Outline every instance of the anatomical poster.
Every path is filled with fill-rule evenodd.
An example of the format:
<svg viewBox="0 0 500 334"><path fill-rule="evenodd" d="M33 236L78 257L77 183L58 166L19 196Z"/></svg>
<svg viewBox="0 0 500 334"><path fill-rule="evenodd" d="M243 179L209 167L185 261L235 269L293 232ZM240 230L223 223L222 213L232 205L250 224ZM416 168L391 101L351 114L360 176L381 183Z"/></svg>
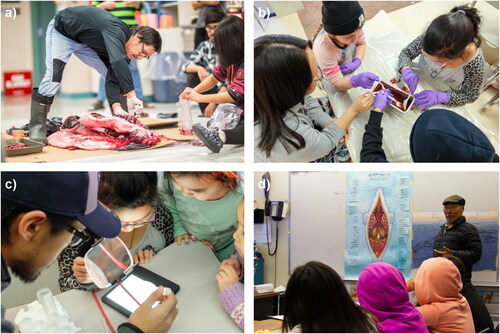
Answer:
<svg viewBox="0 0 500 334"><path fill-rule="evenodd" d="M412 220L412 196L413 174L404 172L357 172L347 174L346 209L346 249L344 262L345 272L345 279L357 279L363 268L371 262L384 262L392 264L402 272L405 277L409 278L411 266L410 261L411 244L410 235Z"/></svg>

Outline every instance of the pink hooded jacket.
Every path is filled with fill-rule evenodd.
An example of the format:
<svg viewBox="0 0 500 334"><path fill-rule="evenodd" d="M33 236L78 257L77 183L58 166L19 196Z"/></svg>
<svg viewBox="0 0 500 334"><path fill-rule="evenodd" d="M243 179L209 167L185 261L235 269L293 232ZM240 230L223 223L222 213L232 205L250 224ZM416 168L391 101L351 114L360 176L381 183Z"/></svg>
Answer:
<svg viewBox="0 0 500 334"><path fill-rule="evenodd" d="M421 305L418 309L422 315L429 331L430 332L453 333L474 333L475 331L472 315L468 302L459 292L462 288L462 283L460 274L456 266L446 258L436 257L424 261L418 270L415 280L415 292L418 303Z"/></svg>

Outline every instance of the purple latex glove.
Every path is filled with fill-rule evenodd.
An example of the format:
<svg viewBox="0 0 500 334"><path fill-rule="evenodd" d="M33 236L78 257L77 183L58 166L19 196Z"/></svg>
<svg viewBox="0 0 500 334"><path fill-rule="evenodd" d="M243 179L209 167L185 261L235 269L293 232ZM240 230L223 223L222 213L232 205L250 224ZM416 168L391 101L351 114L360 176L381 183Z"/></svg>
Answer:
<svg viewBox="0 0 500 334"><path fill-rule="evenodd" d="M417 87L419 80L419 76L413 72L411 68L406 68L401 71L401 73L405 82L410 90L411 94L413 94Z"/></svg>
<svg viewBox="0 0 500 334"><path fill-rule="evenodd" d="M351 62L344 63L339 66L340 69L342 74L348 74L354 71L361 65L361 61L359 58L355 57Z"/></svg>
<svg viewBox="0 0 500 334"><path fill-rule="evenodd" d="M387 104L391 103L393 95L394 94L390 93L389 89L384 89L380 91L379 91L375 97L374 100L373 108L379 108L383 111L387 105Z"/></svg>
<svg viewBox="0 0 500 334"><path fill-rule="evenodd" d="M439 103L445 104L449 103L449 99L450 99L448 92L439 92L432 90L426 90L422 92L414 95L415 99L415 104L421 108L425 108Z"/></svg>
<svg viewBox="0 0 500 334"><path fill-rule="evenodd" d="M353 87L361 87L367 89L373 88L372 87L374 82L380 81L379 77L376 75L370 72L364 72L350 77L350 82Z"/></svg>

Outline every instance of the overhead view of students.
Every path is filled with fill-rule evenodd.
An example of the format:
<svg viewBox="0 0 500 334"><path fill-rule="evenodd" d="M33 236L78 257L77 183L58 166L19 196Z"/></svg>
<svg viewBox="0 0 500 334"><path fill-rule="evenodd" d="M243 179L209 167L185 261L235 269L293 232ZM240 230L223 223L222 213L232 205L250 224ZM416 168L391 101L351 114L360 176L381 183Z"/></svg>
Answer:
<svg viewBox="0 0 500 334"><path fill-rule="evenodd" d="M92 172L2 172L2 296L11 283L11 272L24 283L33 283L68 244L80 243L85 236L87 229L99 237L110 238L117 236L120 231L120 219L97 201L98 185L98 173ZM167 297L163 296L163 287L159 286L129 318L128 321L118 326L117 332L168 332L178 313L176 296L172 294ZM2 333L16 332L15 324L5 318L5 309L2 304ZM159 300L164 300L153 309L153 303ZM17 184L14 191L13 183Z"/></svg>
<svg viewBox="0 0 500 334"><path fill-rule="evenodd" d="M349 1L270 1L256 8L262 10L256 18L254 48L254 157L257 162L494 162L499 145L498 130L498 9L494 3L482 2L465 3L423 0L415 3L374 1L367 2ZM315 57L312 85L300 70L298 51L293 48L300 48L307 51L309 46ZM346 136L328 120L338 121L349 117L341 128ZM431 130L432 126L443 122L451 127L443 126L443 132ZM385 112L383 117L373 112L363 113L364 107ZM365 99L363 109L355 108L360 99ZM374 155L367 157L367 148L372 145ZM307 47L293 38L313 43ZM448 111L438 116L435 109ZM391 93L383 97L385 89ZM377 137L366 142L368 136ZM353 116L352 109L359 109ZM428 134L432 131L433 140Z"/></svg>

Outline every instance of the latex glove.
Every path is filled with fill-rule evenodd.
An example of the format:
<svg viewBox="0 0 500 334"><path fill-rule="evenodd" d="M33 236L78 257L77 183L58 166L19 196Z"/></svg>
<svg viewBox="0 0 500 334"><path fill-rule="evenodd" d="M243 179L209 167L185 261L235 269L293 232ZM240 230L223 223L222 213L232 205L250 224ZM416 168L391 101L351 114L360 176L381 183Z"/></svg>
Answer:
<svg viewBox="0 0 500 334"><path fill-rule="evenodd" d="M349 62L342 64L339 66L342 74L348 74L354 71L361 65L361 61L359 58L355 57L351 62Z"/></svg>
<svg viewBox="0 0 500 334"><path fill-rule="evenodd" d="M372 87L374 82L380 81L379 77L376 75L370 72L364 72L350 77L350 82L353 87L361 87L367 89L373 88Z"/></svg>
<svg viewBox="0 0 500 334"><path fill-rule="evenodd" d="M379 108L383 111L387 105L387 104L391 103L391 99L392 95L389 90L390 89L384 89L380 91L379 91L377 95L375 96L374 101L373 108Z"/></svg>
<svg viewBox="0 0 500 334"><path fill-rule="evenodd" d="M137 114L140 114L143 110L143 102L136 96L134 96L130 98L127 98L127 107L129 111L129 113L133 111L134 112Z"/></svg>
<svg viewBox="0 0 500 334"><path fill-rule="evenodd" d="M413 94L417 87L419 80L419 76L413 72L411 68L410 69L409 67L402 70L401 73L405 82L410 90L410 93Z"/></svg>
<svg viewBox="0 0 500 334"><path fill-rule="evenodd" d="M426 90L422 92L414 95L415 99L415 104L421 108L426 108L433 105L440 103L444 104L448 103L450 98L448 92L438 92L434 90Z"/></svg>
<svg viewBox="0 0 500 334"><path fill-rule="evenodd" d="M131 315L128 320L131 323L140 329L145 333L166 333L170 328L178 313L178 309L176 308L177 300L174 294L172 293L167 296L163 295L164 286L159 286ZM160 304L153 308L153 304L157 301L161 301Z"/></svg>
<svg viewBox="0 0 500 334"><path fill-rule="evenodd" d="M219 273L215 276L218 282L219 290L222 291L224 290L233 284L238 282L238 276L235 270L232 266L226 265L221 265L219 269Z"/></svg>
<svg viewBox="0 0 500 334"><path fill-rule="evenodd" d="M113 111L114 115L128 115L128 114L124 109L119 106L120 107L116 107Z"/></svg>

